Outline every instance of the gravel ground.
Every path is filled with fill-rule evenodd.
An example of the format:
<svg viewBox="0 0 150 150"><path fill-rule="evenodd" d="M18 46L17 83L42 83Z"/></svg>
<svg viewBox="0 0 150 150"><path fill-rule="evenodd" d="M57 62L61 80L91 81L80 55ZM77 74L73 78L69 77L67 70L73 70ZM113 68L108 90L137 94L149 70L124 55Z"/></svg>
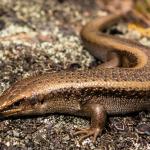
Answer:
<svg viewBox="0 0 150 150"><path fill-rule="evenodd" d="M17 0L13 1L9 0L1 0L0 7L0 72L0 93L10 86L15 81L33 74L38 74L42 72L57 71L64 69L83 69L97 63L93 57L85 50L80 39L79 32L83 24L89 20L94 16L102 16L107 15L107 12L100 10L94 1L87 0L79 1L67 0L69 1L59 0L52 1L52 0L39 1L33 0ZM99 149L103 150L107 149L116 150L121 149L130 150L134 149L139 150L146 150L150 149L150 136L140 134L136 131L144 124L150 125L150 114L144 112L140 112L131 116L117 117L110 117L102 135L97 138L96 145L93 145L90 138L83 141L81 146L78 141L79 137L74 137L73 134L76 127L84 127L89 126L89 120L72 116L56 115L52 115L28 118L19 118L0 121L0 150L21 149L25 150L27 149L31 150L33 149L37 150L44 149L57 150L66 149L70 150L75 149L93 149L97 150ZM135 39L144 44L150 46L150 40L144 37L141 37L138 33L132 32L127 30L127 25L123 22L122 22L108 30L109 33L116 29L122 33L124 38L130 38Z"/></svg>

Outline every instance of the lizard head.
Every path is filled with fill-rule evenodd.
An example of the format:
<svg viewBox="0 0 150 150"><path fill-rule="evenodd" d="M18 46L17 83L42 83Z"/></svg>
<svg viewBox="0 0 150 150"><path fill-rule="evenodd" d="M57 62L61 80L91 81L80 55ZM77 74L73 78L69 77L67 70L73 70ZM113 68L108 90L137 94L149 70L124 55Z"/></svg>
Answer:
<svg viewBox="0 0 150 150"><path fill-rule="evenodd" d="M11 116L17 116L25 114L31 114L28 112L34 112L34 110L39 108L43 102L43 94L37 95L34 90L31 93L31 89L28 88L28 86L23 86L25 85L21 83L25 81L20 80L22 81L17 82L14 84L9 88L4 91L0 97L0 118L5 118Z"/></svg>

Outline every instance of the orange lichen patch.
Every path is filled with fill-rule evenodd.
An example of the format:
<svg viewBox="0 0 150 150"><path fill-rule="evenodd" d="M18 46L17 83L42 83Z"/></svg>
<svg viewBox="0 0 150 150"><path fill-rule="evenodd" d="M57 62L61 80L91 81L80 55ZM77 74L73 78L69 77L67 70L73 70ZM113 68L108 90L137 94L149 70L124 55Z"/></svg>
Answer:
<svg viewBox="0 0 150 150"><path fill-rule="evenodd" d="M130 23L128 25L128 30L131 31L129 30L136 31L141 34L141 36L149 37L150 39L150 28L145 28L139 25Z"/></svg>

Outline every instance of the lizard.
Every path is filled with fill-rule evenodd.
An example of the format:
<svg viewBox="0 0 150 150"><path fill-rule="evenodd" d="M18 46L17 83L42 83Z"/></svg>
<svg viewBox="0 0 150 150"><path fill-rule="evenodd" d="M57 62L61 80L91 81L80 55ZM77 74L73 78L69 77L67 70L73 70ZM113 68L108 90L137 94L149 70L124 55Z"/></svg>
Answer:
<svg viewBox="0 0 150 150"><path fill-rule="evenodd" d="M16 116L24 116L60 113L78 116L83 116L91 118L91 126L88 128L83 128L78 130L74 135L81 135L80 141L88 137L93 136L93 141L95 142L98 135L102 134L103 129L106 121L107 115L120 115L134 112L145 111L150 111L150 52L149 48L133 41L110 35L102 32L107 27L117 22L123 15L121 12L116 14L111 14L101 18L96 18L87 23L82 29L80 34L84 45L91 54L104 62L104 63L99 66L88 69L82 70L68 71L52 72L26 78L16 82L2 93L0 97L0 117L4 118Z"/></svg>

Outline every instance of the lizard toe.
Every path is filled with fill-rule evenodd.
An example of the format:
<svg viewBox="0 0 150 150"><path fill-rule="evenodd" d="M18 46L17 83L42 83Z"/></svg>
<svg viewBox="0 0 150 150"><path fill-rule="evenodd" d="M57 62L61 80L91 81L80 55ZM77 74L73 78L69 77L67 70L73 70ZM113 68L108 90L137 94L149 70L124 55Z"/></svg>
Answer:
<svg viewBox="0 0 150 150"><path fill-rule="evenodd" d="M81 135L82 135L79 140L79 141L81 144L83 140L91 136L93 136L93 143L97 142L96 141L97 136L101 133L101 129L99 128L80 128L82 129L77 129L78 131L74 133L74 136Z"/></svg>

